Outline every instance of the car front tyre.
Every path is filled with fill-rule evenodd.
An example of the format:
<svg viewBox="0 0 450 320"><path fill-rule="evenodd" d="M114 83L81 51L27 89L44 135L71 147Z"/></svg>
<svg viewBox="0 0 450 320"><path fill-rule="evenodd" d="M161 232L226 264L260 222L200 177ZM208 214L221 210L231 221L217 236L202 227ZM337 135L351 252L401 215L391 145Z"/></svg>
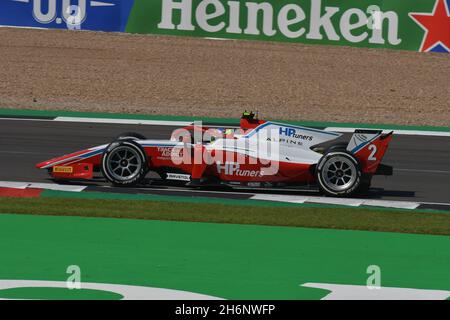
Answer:
<svg viewBox="0 0 450 320"><path fill-rule="evenodd" d="M106 151L103 156L102 161L102 172L105 178L116 186L133 186L140 183L144 178L147 172L147 158L145 153L141 146L132 140L120 140L112 143L108 146Z"/></svg>

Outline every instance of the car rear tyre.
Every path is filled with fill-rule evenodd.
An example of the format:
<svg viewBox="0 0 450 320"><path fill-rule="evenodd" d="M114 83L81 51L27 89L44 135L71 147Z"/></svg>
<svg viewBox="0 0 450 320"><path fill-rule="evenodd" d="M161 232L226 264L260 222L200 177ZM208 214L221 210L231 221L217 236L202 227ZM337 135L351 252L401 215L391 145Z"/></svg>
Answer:
<svg viewBox="0 0 450 320"><path fill-rule="evenodd" d="M102 161L102 172L105 178L117 186L132 186L141 182L144 178L147 172L147 158L145 153L141 146L132 140L119 140L110 144L103 156Z"/></svg>
<svg viewBox="0 0 450 320"><path fill-rule="evenodd" d="M359 191L362 185L362 172L358 160L350 153L343 151L332 151L325 154L320 160L317 166L316 176L320 191L326 195L331 196L350 196Z"/></svg>

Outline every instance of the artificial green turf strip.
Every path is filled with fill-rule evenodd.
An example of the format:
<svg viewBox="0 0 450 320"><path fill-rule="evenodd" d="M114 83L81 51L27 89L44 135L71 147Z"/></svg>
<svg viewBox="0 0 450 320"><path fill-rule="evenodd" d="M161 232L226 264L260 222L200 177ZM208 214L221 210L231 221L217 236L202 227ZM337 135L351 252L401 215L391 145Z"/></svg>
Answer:
<svg viewBox="0 0 450 320"><path fill-rule="evenodd" d="M77 265L80 269L82 282L132 285L188 291L228 299L319 299L329 294L327 290L302 287L304 283L323 283L366 286L370 274L366 272L369 265L379 266L381 273L381 286L386 287L443 290L450 290L450 237L446 236L304 228L256 226L250 225L177 222L122 219L20 215L14 214L0 214L0 250L1 254L0 273L2 279L66 281L69 276L66 272L68 265ZM56 292L40 291L40 299ZM21 298L31 298L22 294ZM236 319L244 319L237 314Z"/></svg>
<svg viewBox="0 0 450 320"><path fill-rule="evenodd" d="M323 228L357 230L383 231L409 233L450 235L450 215L413 211L392 211L361 208L280 207L244 206L219 204L171 202L161 201L141 201L82 199L39 198L0 198L0 212L7 213L73 216L103 217L160 220L226 223Z"/></svg>

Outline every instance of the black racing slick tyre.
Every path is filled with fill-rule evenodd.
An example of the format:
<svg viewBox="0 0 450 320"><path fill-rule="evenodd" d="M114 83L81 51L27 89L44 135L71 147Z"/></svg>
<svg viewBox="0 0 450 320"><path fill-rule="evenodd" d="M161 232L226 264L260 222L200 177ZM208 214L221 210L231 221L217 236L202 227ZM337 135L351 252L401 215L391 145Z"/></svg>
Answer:
<svg viewBox="0 0 450 320"><path fill-rule="evenodd" d="M136 140L146 140L146 137L141 134L134 132L124 132L115 137L114 141L115 140L129 140L127 139Z"/></svg>
<svg viewBox="0 0 450 320"><path fill-rule="evenodd" d="M132 140L119 140L110 144L103 155L101 166L102 172L105 178L116 186L133 186L140 183L145 177L148 170L147 157L144 150L139 144Z"/></svg>
<svg viewBox="0 0 450 320"><path fill-rule="evenodd" d="M351 154L345 151L332 150L324 155L319 161L316 170L316 177L319 188L322 193L328 196L341 197L347 197L358 193L362 185L362 174L360 165L357 159Z"/></svg>

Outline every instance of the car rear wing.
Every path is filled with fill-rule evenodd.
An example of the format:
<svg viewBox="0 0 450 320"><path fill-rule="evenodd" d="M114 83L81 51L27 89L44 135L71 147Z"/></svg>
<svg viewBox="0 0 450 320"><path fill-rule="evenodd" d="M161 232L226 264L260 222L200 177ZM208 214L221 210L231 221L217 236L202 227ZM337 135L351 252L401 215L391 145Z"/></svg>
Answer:
<svg viewBox="0 0 450 320"><path fill-rule="evenodd" d="M381 164L381 162L385 154L393 135L393 131L386 134L379 130L356 129L347 146L347 151L353 154L360 162L362 166L362 171L365 173L384 175L392 175L392 167Z"/></svg>

